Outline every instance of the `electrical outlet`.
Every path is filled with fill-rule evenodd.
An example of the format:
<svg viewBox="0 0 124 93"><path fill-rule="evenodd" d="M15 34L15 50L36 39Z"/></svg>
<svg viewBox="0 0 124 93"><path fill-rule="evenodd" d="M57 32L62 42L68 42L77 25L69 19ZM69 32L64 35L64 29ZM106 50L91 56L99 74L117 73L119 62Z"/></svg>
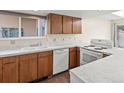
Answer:
<svg viewBox="0 0 124 93"><path fill-rule="evenodd" d="M56 39L54 37L53 41L56 42Z"/></svg>
<svg viewBox="0 0 124 93"><path fill-rule="evenodd" d="M15 43L15 40L11 40L10 43L12 45L16 44Z"/></svg>

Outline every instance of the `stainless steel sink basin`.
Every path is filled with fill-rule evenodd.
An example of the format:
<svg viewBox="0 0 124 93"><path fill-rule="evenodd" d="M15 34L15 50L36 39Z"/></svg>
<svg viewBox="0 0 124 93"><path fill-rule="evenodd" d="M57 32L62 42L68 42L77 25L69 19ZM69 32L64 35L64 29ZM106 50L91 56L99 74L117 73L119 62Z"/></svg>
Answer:
<svg viewBox="0 0 124 93"><path fill-rule="evenodd" d="M23 47L25 48L21 48L21 50L36 50L38 48L36 47Z"/></svg>
<svg viewBox="0 0 124 93"><path fill-rule="evenodd" d="M36 50L40 49L49 48L46 46L40 46L36 47L26 47L20 49L22 50Z"/></svg>

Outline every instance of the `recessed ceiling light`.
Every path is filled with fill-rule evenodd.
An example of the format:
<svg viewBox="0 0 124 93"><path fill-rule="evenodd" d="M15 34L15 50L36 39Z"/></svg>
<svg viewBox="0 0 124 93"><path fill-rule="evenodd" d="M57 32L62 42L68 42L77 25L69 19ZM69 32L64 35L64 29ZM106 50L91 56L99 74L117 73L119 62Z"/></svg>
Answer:
<svg viewBox="0 0 124 93"><path fill-rule="evenodd" d="M120 17L124 17L124 11L118 11L116 12L111 13L115 15L116 15Z"/></svg>
<svg viewBox="0 0 124 93"><path fill-rule="evenodd" d="M97 12L102 12L102 10L97 10Z"/></svg>
<svg viewBox="0 0 124 93"><path fill-rule="evenodd" d="M40 10L32 10L36 12Z"/></svg>

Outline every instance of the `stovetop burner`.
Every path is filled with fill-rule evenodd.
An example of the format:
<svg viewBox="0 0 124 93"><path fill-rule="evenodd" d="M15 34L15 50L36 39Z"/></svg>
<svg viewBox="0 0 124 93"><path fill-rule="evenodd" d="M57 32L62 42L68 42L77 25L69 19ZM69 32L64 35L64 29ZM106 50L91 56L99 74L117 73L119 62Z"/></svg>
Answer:
<svg viewBox="0 0 124 93"><path fill-rule="evenodd" d="M87 45L89 46L84 46L84 47L89 49L100 50L106 49L108 48L103 46L99 47L92 45Z"/></svg>
<svg viewBox="0 0 124 93"><path fill-rule="evenodd" d="M95 47L95 45L89 45L87 46L83 46L86 47Z"/></svg>
<svg viewBox="0 0 124 93"><path fill-rule="evenodd" d="M107 49L107 47L100 47L103 49Z"/></svg>
<svg viewBox="0 0 124 93"><path fill-rule="evenodd" d="M102 48L93 48L96 50L102 50Z"/></svg>
<svg viewBox="0 0 124 93"><path fill-rule="evenodd" d="M108 49L105 47L95 47L97 48L93 48L96 50Z"/></svg>
<svg viewBox="0 0 124 93"><path fill-rule="evenodd" d="M112 48L112 44L111 41L107 40L97 39L92 39L89 45L83 47L86 49L97 50L102 50Z"/></svg>

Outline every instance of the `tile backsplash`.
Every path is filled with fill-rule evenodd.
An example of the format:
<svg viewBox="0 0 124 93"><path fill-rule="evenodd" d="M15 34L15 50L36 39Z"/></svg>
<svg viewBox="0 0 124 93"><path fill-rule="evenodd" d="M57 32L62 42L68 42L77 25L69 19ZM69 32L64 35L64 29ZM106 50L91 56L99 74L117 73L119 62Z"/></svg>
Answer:
<svg viewBox="0 0 124 93"><path fill-rule="evenodd" d="M23 39L9 40L0 40L0 50L4 50L8 49L6 50L11 49L15 49L23 47L27 47L33 44L39 44L43 46L51 46L56 45L67 44L71 44L81 42L83 42L83 38L82 34L73 35L71 34L66 35L62 35L58 34L60 35L47 35L47 36L43 38L39 38L35 39L37 38L33 39L34 38L28 39Z"/></svg>

